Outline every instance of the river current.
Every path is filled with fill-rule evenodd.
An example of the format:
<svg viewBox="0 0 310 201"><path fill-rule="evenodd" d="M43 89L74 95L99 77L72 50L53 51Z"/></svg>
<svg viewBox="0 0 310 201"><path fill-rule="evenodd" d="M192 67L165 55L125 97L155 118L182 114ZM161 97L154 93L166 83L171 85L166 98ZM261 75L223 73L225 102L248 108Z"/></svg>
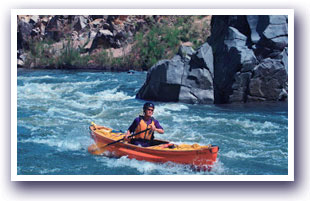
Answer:
<svg viewBox="0 0 310 201"><path fill-rule="evenodd" d="M43 70L32 70L18 69L17 86L17 175L175 175L202 174L225 175L288 175L288 103L276 103L228 105L195 105L180 103L174 103L154 102L156 106L154 116L165 130L163 135L156 134L155 137L179 144L183 143L192 144L197 143L201 145L212 144L220 146L217 161L210 172L196 172L191 168L183 165L169 164L157 164L123 157L119 158L109 158L102 156L95 156L88 153L87 149L93 142L89 134L89 126L92 121L97 124L125 131L136 117L142 112L143 100L135 99L135 95L144 82L146 76L146 72L136 72L132 74L111 72L89 71Z"/></svg>

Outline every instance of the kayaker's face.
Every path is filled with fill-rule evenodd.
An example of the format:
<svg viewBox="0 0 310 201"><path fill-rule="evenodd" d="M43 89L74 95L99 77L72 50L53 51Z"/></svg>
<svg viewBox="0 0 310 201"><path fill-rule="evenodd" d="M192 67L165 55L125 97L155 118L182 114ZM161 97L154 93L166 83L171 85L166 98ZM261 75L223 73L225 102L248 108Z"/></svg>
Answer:
<svg viewBox="0 0 310 201"><path fill-rule="evenodd" d="M149 108L145 110L145 116L150 117L153 115L154 109L154 108L149 107Z"/></svg>

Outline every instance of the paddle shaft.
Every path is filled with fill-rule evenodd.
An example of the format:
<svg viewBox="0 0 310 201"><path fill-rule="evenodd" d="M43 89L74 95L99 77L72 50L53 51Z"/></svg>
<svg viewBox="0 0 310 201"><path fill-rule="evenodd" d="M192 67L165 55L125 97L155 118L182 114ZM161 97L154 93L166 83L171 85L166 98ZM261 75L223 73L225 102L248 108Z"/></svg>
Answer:
<svg viewBox="0 0 310 201"><path fill-rule="evenodd" d="M125 139L125 137L121 139L107 144L104 146L99 148L101 149L113 144L117 143ZM147 129L146 129L137 133L135 133L129 136L128 138L130 138L134 136L138 135L151 129L149 128Z"/></svg>

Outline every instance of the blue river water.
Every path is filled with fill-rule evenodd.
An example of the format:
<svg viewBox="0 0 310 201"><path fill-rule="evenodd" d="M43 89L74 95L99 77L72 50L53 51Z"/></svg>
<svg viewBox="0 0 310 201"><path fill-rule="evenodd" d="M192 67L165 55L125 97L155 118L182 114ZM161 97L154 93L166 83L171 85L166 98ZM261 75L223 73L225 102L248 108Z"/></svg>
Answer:
<svg viewBox="0 0 310 201"><path fill-rule="evenodd" d="M156 106L154 117L159 120L166 133L162 135L156 134L155 137L179 144L183 143L190 144L197 143L201 145L214 144L220 147L217 160L210 172L197 172L187 166L174 164L157 164L123 157L119 158L109 158L102 156L95 156L88 153L87 149L93 142L89 134L89 124L93 121L97 124L106 126L116 129L126 130L132 122L142 111L143 100L135 99L135 95L144 82L146 76L146 72L135 72L134 74L96 71L32 70L18 69L17 84L17 161L17 175L175 175L203 174L226 175L288 175L288 103L279 103L227 105L195 105L180 103L174 103L154 102Z"/></svg>

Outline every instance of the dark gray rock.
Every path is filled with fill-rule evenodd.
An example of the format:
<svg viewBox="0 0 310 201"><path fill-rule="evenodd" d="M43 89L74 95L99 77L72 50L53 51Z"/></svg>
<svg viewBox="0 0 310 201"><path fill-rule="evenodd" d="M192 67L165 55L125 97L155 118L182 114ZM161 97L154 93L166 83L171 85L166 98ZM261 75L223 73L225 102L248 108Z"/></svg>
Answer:
<svg viewBox="0 0 310 201"><path fill-rule="evenodd" d="M82 30L83 29L88 26L87 19L85 16L75 16L73 24L74 30L78 32Z"/></svg>
<svg viewBox="0 0 310 201"><path fill-rule="evenodd" d="M25 64L27 58L27 54L20 51L18 51L17 62L17 66L19 67L23 67Z"/></svg>
<svg viewBox="0 0 310 201"><path fill-rule="evenodd" d="M287 47L288 45L288 25L287 16L275 15L271 15L269 16L260 16L260 20L262 24L261 27L264 27L258 32L261 36L260 40L257 42L256 47L255 53L260 60L262 60L269 57L273 58L282 53L283 49Z"/></svg>
<svg viewBox="0 0 310 201"><path fill-rule="evenodd" d="M189 66L185 66L187 67L185 68L190 70L185 70L183 75L182 84L186 86L193 87L191 88L208 89L213 88L213 80L212 76L209 71L205 68L192 68Z"/></svg>
<svg viewBox="0 0 310 201"><path fill-rule="evenodd" d="M146 80L144 84L137 94L137 98L149 100L164 101L178 101L188 103L213 103L214 99L213 94L213 59L212 50L208 44L205 44L196 52L190 47L181 46L178 52L178 55L174 56L171 60L162 60L155 64L148 72Z"/></svg>
<svg viewBox="0 0 310 201"><path fill-rule="evenodd" d="M37 24L40 20L40 19L39 15L34 15L32 16L31 17L29 23L33 24L33 25Z"/></svg>
<svg viewBox="0 0 310 201"><path fill-rule="evenodd" d="M176 59L170 60L164 60L160 61L152 67L149 71L147 75L146 81L142 87L137 94L137 98L149 100L164 101L178 101L178 98L181 84L181 80L183 72L184 65L179 58L179 60L175 58Z"/></svg>
<svg viewBox="0 0 310 201"><path fill-rule="evenodd" d="M180 55L183 60L189 61L191 58L191 57L195 52L195 50L191 47L187 46L183 46L183 45L179 48L178 55Z"/></svg>
<svg viewBox="0 0 310 201"><path fill-rule="evenodd" d="M284 96L283 94L283 90L286 91L285 89L287 84L287 78L288 80L287 73L285 67L281 61L275 60L267 58L258 65L257 65L253 71L253 75L250 81L249 86L249 95L253 97L257 97L266 100L272 101L283 100Z"/></svg>
<svg viewBox="0 0 310 201"><path fill-rule="evenodd" d="M214 93L215 103L227 103L231 102L230 97L233 93L232 85L233 85L235 81L235 77L236 73L241 71L244 72L250 71L254 68L257 63L257 60L254 54L253 50L249 49L247 45L247 37L241 33L234 27L227 27L226 31L222 32L226 36L220 36L224 40L217 43L213 43L215 48L218 50L214 54Z"/></svg>
<svg viewBox="0 0 310 201"><path fill-rule="evenodd" d="M287 25L287 16L269 16L265 15L257 16L213 16L211 24L211 37L207 40L213 49L214 59L214 91L215 103L245 102L249 101L284 100L287 98L287 73L288 67L287 58L288 54L287 47L287 38L288 34Z"/></svg>
<svg viewBox="0 0 310 201"><path fill-rule="evenodd" d="M213 80L214 75L213 56L212 48L211 47L208 43L204 43L197 51L197 53L192 56L192 60L190 64L191 68L203 68L207 69L210 73L210 75L212 78Z"/></svg>
<svg viewBox="0 0 310 201"><path fill-rule="evenodd" d="M205 90L196 88L192 88L185 86L181 86L179 94L179 99L178 101L186 103L195 104L212 104L214 99L213 96L213 89L207 89Z"/></svg>
<svg viewBox="0 0 310 201"><path fill-rule="evenodd" d="M243 73L239 72L235 74L235 81L233 85L232 86L233 92L230 96L229 98L231 102L247 102L248 88L249 84L252 74L251 72L247 72Z"/></svg>
<svg viewBox="0 0 310 201"><path fill-rule="evenodd" d="M288 72L288 51L287 47L286 47L279 56L279 58L282 62L285 67L287 74Z"/></svg>
<svg viewBox="0 0 310 201"><path fill-rule="evenodd" d="M61 16L57 15L54 15L49 21L47 25L45 30L45 34L47 38L50 38L58 42L60 41L64 34L63 31L63 25L61 20Z"/></svg>
<svg viewBox="0 0 310 201"><path fill-rule="evenodd" d="M259 31L259 23L260 17L256 15L249 15L247 16L246 16L249 26L251 30L251 41L256 44L260 39L262 37L260 36L261 34Z"/></svg>
<svg viewBox="0 0 310 201"><path fill-rule="evenodd" d="M281 101L286 101L288 98L288 91L286 89L282 89L282 90L279 95L278 100Z"/></svg>
<svg viewBox="0 0 310 201"><path fill-rule="evenodd" d="M18 24L17 41L17 45L18 49L22 49L23 48L28 49L29 47L29 43L28 45L29 40L33 27L34 26L30 23L24 22L26 21L21 20Z"/></svg>

